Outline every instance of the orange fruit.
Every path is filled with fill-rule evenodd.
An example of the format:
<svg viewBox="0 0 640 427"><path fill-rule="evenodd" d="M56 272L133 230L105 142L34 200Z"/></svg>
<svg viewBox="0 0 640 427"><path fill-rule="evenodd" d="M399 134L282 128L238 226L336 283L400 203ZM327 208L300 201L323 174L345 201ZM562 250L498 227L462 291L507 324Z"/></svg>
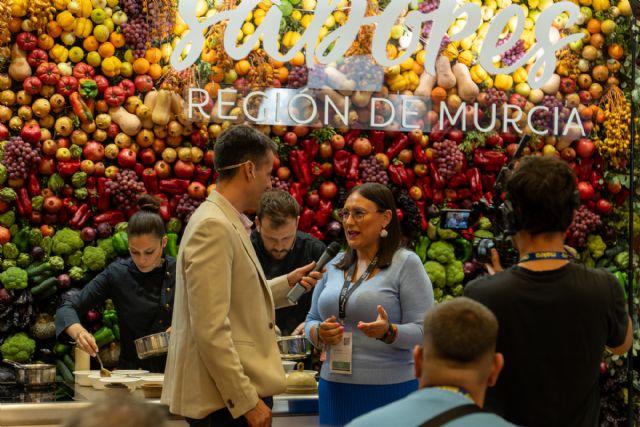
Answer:
<svg viewBox="0 0 640 427"><path fill-rule="evenodd" d="M145 53L145 59L150 62L148 63L154 64L159 62L162 58L162 53L160 49L155 47L150 47Z"/></svg>
<svg viewBox="0 0 640 427"><path fill-rule="evenodd" d="M162 68L159 64L155 63L154 63L150 65L147 75L148 74L151 76L153 80L156 80L160 78L162 74Z"/></svg>
<svg viewBox="0 0 640 427"><path fill-rule="evenodd" d="M220 67L214 66L212 67L211 68L211 77L212 81L217 83L221 82L224 78L224 72Z"/></svg>
<svg viewBox="0 0 640 427"><path fill-rule="evenodd" d="M125 44L125 38L123 34L113 31L115 32L111 32L109 39L110 42L117 48L123 47Z"/></svg>
<svg viewBox="0 0 640 427"><path fill-rule="evenodd" d="M296 66L301 66L305 64L305 57L303 53L301 52L297 52L293 58L289 61L290 64Z"/></svg>
<svg viewBox="0 0 640 427"><path fill-rule="evenodd" d="M56 38L60 36L62 32L62 29L59 24L55 21L49 21L47 24L47 31L48 35L54 38Z"/></svg>
<svg viewBox="0 0 640 427"><path fill-rule="evenodd" d="M113 56L115 53L115 49L114 45L110 42L102 42L98 48L98 52L102 58L107 58Z"/></svg>
<svg viewBox="0 0 640 427"><path fill-rule="evenodd" d="M9 22L8 28L10 32L15 33L19 32L21 31L21 27L22 21L20 18L12 18Z"/></svg>
<svg viewBox="0 0 640 427"><path fill-rule="evenodd" d="M148 60L144 58L141 57L134 60L133 64L133 71L137 74L145 74L149 71L150 65Z"/></svg>
<svg viewBox="0 0 640 427"><path fill-rule="evenodd" d="M601 22L597 19L593 18L588 21L587 25L587 29L591 34L600 33L601 31Z"/></svg>
<svg viewBox="0 0 640 427"><path fill-rule="evenodd" d="M282 83L286 83L288 79L289 72L287 68L285 67L280 67L276 69L277 73L277 77L280 82Z"/></svg>
<svg viewBox="0 0 640 427"><path fill-rule="evenodd" d="M92 35L83 40L83 48L87 51L95 51L97 50L99 46L99 42L98 42L96 37Z"/></svg>
<svg viewBox="0 0 640 427"><path fill-rule="evenodd" d="M241 76L246 75L251 68L251 65L248 60L242 59L244 60L237 61L234 65L235 70L238 75Z"/></svg>
<svg viewBox="0 0 640 427"><path fill-rule="evenodd" d="M608 48L608 54L611 58L619 60L620 59L624 56L624 50L619 44L615 43L612 43Z"/></svg>

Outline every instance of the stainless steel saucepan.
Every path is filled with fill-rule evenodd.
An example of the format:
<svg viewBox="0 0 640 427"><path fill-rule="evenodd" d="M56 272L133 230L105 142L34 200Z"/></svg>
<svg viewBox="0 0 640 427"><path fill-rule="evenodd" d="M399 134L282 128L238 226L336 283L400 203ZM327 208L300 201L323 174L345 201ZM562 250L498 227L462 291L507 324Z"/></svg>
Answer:
<svg viewBox="0 0 640 427"><path fill-rule="evenodd" d="M137 354L140 359L145 359L150 357L162 355L168 353L169 337L169 333L164 332L149 335L139 338L134 341L135 343Z"/></svg>
<svg viewBox="0 0 640 427"><path fill-rule="evenodd" d="M56 369L55 365L49 364L21 364L4 358L4 362L15 367L16 371L16 383L28 386L37 386L54 384L56 376Z"/></svg>

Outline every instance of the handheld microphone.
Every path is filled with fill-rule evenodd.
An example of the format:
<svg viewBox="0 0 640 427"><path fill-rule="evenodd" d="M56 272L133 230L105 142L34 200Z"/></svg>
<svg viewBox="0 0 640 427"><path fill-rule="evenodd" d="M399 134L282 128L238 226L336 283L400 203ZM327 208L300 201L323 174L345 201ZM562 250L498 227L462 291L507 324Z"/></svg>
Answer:
<svg viewBox="0 0 640 427"><path fill-rule="evenodd" d="M332 242L326 249L317 262L315 267L311 272L321 271L327 263L337 255L341 248L337 242ZM287 294L287 298L291 304L297 304L298 301L307 290L298 282Z"/></svg>

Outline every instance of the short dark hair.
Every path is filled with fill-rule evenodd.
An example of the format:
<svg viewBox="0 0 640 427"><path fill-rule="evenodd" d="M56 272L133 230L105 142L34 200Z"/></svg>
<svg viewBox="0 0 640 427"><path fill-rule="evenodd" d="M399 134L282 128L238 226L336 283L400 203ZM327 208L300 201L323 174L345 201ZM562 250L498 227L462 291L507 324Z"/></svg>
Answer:
<svg viewBox="0 0 640 427"><path fill-rule="evenodd" d="M567 163L554 157L542 156L528 156L522 160L514 171L507 184L507 193L514 210L517 230L524 230L533 234L538 234L552 232L565 232L570 226L573 220L573 210L578 207L576 188L576 176Z"/></svg>
<svg viewBox="0 0 640 427"><path fill-rule="evenodd" d="M77 412L69 419L65 422L64 427L105 427L109 426L130 427L162 427L167 425L168 415L161 409L159 405L153 405L142 400L130 397L119 397L102 400Z"/></svg>
<svg viewBox="0 0 640 427"><path fill-rule="evenodd" d="M164 222L161 216L159 215L160 205L156 198L148 194L144 194L139 197L137 204L139 209L128 221L127 230L128 236L137 236L151 234L161 239L165 236L166 231Z"/></svg>
<svg viewBox="0 0 640 427"><path fill-rule="evenodd" d="M494 314L485 306L475 301L465 297L460 297L436 305L427 311L423 323L425 348L429 348L437 359L464 365L478 361L488 354L495 352L498 329L498 322Z"/></svg>
<svg viewBox="0 0 640 427"><path fill-rule="evenodd" d="M245 125L236 125L228 128L218 136L214 149L214 166L218 175L218 179L225 180L232 178L237 172L238 168L232 168L225 170L220 170L224 168L241 164L247 161L253 161L256 165L264 162L269 151L277 152L277 145L268 137L264 134L253 128Z"/></svg>
<svg viewBox="0 0 640 427"><path fill-rule="evenodd" d="M275 189L271 189L263 193L258 207L256 213L259 220L262 221L264 217L267 217L275 227L279 227L285 224L287 220L292 218L295 219L300 215L300 207L295 199L287 192Z"/></svg>
<svg viewBox="0 0 640 427"><path fill-rule="evenodd" d="M366 199L372 201L381 210L390 210L392 215L391 221L386 228L388 234L386 238L380 238L380 242L378 254L378 267L385 268L391 265L391 262L396 251L401 245L401 233L399 220L397 216L395 200L391 191L388 187L378 183L369 182L352 188L348 195L358 193ZM336 264L338 269L346 270L355 262L356 254L350 247L347 247L345 255L341 261Z"/></svg>

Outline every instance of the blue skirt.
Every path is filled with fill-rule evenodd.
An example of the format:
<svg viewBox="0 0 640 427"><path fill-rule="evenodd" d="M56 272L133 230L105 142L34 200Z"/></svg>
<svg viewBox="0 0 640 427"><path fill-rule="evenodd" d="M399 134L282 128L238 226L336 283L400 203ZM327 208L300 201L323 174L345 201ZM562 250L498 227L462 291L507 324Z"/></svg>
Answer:
<svg viewBox="0 0 640 427"><path fill-rule="evenodd" d="M412 380L402 383L386 385L364 385L333 382L320 379L319 386L319 420L321 426L342 426L359 416L400 399L417 390L419 385L418 380Z"/></svg>

